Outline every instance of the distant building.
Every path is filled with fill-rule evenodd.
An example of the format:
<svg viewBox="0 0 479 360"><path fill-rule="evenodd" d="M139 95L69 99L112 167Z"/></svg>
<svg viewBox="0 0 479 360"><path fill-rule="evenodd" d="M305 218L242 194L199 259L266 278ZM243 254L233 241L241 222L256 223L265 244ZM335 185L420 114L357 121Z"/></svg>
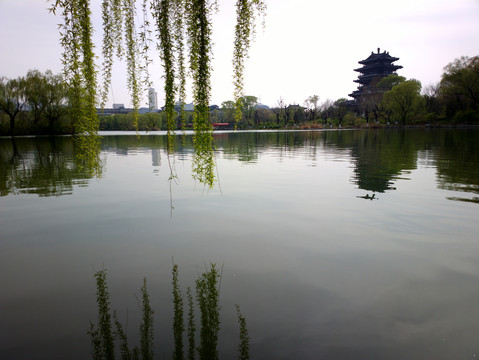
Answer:
<svg viewBox="0 0 479 360"><path fill-rule="evenodd" d="M183 106L184 106L183 111L187 112L191 112L194 111L194 107L193 103L188 104L184 103ZM179 102L176 102L174 108L176 112L179 112L181 109L181 102L177 101Z"/></svg>
<svg viewBox="0 0 479 360"><path fill-rule="evenodd" d="M385 92L385 89L381 89L376 86L380 80L392 74L397 75L396 71L403 68L402 66L392 64L400 59L395 57L390 56L388 52L385 51L380 54L380 48L378 48L376 53L371 52L371 54L367 59L357 62L363 66L353 70L359 73L358 79L353 81L359 84L357 89L348 95L353 98L356 103L360 101L358 100L364 95L372 95Z"/></svg>
<svg viewBox="0 0 479 360"><path fill-rule="evenodd" d="M149 109L155 111L159 110L158 109L158 102L157 93L154 88L149 88L148 91Z"/></svg>
<svg viewBox="0 0 479 360"><path fill-rule="evenodd" d="M117 103L117 104L114 103L112 107L114 109L125 109L125 108L124 104Z"/></svg>
<svg viewBox="0 0 479 360"><path fill-rule="evenodd" d="M133 111L134 109L125 108L122 104L113 104L113 105L118 107L100 109L102 108L97 108L97 115L101 116L119 114L126 114Z"/></svg>

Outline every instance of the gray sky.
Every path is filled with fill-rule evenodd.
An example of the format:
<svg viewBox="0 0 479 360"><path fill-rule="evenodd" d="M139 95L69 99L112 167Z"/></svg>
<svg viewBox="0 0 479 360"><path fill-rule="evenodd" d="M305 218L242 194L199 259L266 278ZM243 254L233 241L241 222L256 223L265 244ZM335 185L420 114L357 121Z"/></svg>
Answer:
<svg viewBox="0 0 479 360"><path fill-rule="evenodd" d="M256 40L253 44L246 66L245 94L257 96L265 104L273 107L281 96L288 103L302 104L307 97L316 94L320 96L320 101L345 97L356 88L357 73L352 70L359 67L358 61L364 59L380 48L401 59L396 63L405 67L398 71L399 75L420 80L424 86L439 82L444 66L458 57L479 55L479 0L336 0L332 1L308 0L266 0L268 6L265 31L258 26ZM0 0L0 76L11 78L25 75L28 69L51 70L55 73L61 72L61 52L57 24L62 20L47 11L49 4L44 0ZM233 97L232 74L232 58L235 17L234 0L219 0L220 11L214 16L214 53L212 85L212 103L218 104ZM130 102L126 83L125 66L121 63L115 66L112 83L113 89L107 108L114 102L129 106ZM154 86L158 93L160 107L164 102L162 72L159 60L155 60L150 70ZM101 21L100 0L92 0L97 51L101 53ZM143 104L148 100L145 92Z"/></svg>

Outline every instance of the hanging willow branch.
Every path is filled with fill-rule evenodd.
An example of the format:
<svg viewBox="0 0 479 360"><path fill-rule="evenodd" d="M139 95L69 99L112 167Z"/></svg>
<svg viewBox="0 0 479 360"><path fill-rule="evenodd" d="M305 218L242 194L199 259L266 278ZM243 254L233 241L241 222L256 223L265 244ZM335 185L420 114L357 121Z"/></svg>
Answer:
<svg viewBox="0 0 479 360"><path fill-rule="evenodd" d="M97 90L96 75L94 60L94 46L91 39L92 35L91 13L88 0L57 0L50 9L51 12L55 13L57 9L62 9L63 24L59 26L60 30L61 41L64 51L62 60L64 67L65 78L68 83L71 90L70 95L70 103L72 110L72 117L75 133L96 135L98 128L98 121L96 113L96 94Z"/></svg>
<svg viewBox="0 0 479 360"><path fill-rule="evenodd" d="M175 80L174 57L174 50L171 33L172 27L173 0L158 0L153 2L153 14L156 21L158 41L158 47L160 51L160 57L162 61L165 73L165 110L167 122L168 136L167 144L168 152L172 154L174 147L174 140L173 133L176 127L175 120L174 106L175 92L175 88L174 84Z"/></svg>
<svg viewBox="0 0 479 360"><path fill-rule="evenodd" d="M104 108L107 100L111 83L111 77L113 62L113 55L116 36L115 31L119 28L116 27L114 22L115 18L112 13L113 11L111 4L111 0L103 0L102 5L102 10L103 30L104 32L102 49L103 61L103 87L101 95L101 108Z"/></svg>
<svg viewBox="0 0 479 360"><path fill-rule="evenodd" d="M212 12L217 10L217 5L216 1L203 0L192 0L187 2L186 12L188 41L190 57L190 69L193 80L193 96L195 109L193 118L195 154L193 160L193 177L197 180L213 188L215 177L214 170L213 135L212 137L213 128L209 118L209 102L211 94L211 87L210 83L211 71L211 60L212 50L211 35L212 31L211 18Z"/></svg>
<svg viewBox="0 0 479 360"><path fill-rule="evenodd" d="M152 83L149 76L149 70L148 68L152 61L149 56L150 45L152 40L151 41L151 36L150 23L148 15L148 0L143 0L142 5L143 22L140 25L140 32L138 36L140 44L139 43L141 60L140 67L140 73L144 75L142 82L145 91L152 86Z"/></svg>
<svg viewBox="0 0 479 360"><path fill-rule="evenodd" d="M151 86L148 75L150 35L147 6L148 1L155 19L158 36L158 47L165 72L165 108L168 126L168 150L170 154L173 150L173 133L176 128L174 102L177 95L181 106L180 118L184 129L185 123L183 108L186 96L186 73L184 47L185 40L189 47L189 67L193 82L194 117L193 118L195 154L193 160L193 177L211 188L215 183L214 162L213 130L209 115L209 103L211 95L212 15L217 9L217 0L146 0L142 0L143 22L139 25L140 33L136 34L135 25L136 8L134 0L102 0L102 14L104 34L102 52L104 60L103 65L103 73L104 81L101 93L101 106L105 105L111 85L111 76L114 53L119 58L125 55L127 66L127 81L134 111L134 125L138 129L138 123L141 85ZM88 0L50 0L53 4L50 10L54 13L58 9L62 10L63 24L59 25L61 41L64 50L63 57L64 73L71 91L70 100L73 124L76 133L96 135L99 127L96 110L97 81L94 60L94 47L91 40L92 34L91 14ZM243 94L243 83L244 61L247 56L254 30L255 11L260 15L264 15L266 7L263 0L237 0L237 20L233 63L234 71L235 99L240 116L240 99ZM146 74L144 82L141 76L142 72Z"/></svg>
<svg viewBox="0 0 479 360"><path fill-rule="evenodd" d="M242 116L242 105L241 98L244 97L244 68L245 59L248 58L248 52L250 48L251 42L255 34L255 9L259 17L260 16L264 16L266 11L266 4L261 0L237 0L236 5L236 9L237 21L235 29L235 35L233 61L233 66L234 72L233 77L234 89L235 111L235 117L236 123L240 121Z"/></svg>
<svg viewBox="0 0 479 360"><path fill-rule="evenodd" d="M183 132L186 128L186 118L184 109L186 97L186 73L185 62L184 47L185 25L185 0L174 0L174 22L173 26L174 30L174 44L176 51L176 58L177 80L176 89L179 105L180 103L179 118Z"/></svg>
<svg viewBox="0 0 479 360"><path fill-rule="evenodd" d="M138 52L137 39L134 19L136 15L135 0L124 0L123 8L124 10L124 20L126 48L127 73L127 82L130 93L133 109L134 107L133 116L133 123L136 129L138 129L138 121L139 115L138 111L140 103L140 81L138 71L138 61L137 56Z"/></svg>

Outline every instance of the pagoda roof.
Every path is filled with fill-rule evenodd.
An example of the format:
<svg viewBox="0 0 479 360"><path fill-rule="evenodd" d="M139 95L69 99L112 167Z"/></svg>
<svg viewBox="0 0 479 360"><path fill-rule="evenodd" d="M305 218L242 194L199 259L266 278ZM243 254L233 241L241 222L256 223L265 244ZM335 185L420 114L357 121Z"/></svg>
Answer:
<svg viewBox="0 0 479 360"><path fill-rule="evenodd" d="M354 69L354 71L364 73L371 71L377 70L379 68L385 69L391 71L395 71L404 68L400 65L396 65L388 63L387 63L379 65L377 64L372 64L364 65L364 66L360 68Z"/></svg>
<svg viewBox="0 0 479 360"><path fill-rule="evenodd" d="M368 82L375 78L383 78L389 75L398 75L394 72L389 72L385 73L375 73L362 75L358 76L358 79L353 81L359 83L363 83Z"/></svg>
<svg viewBox="0 0 479 360"><path fill-rule="evenodd" d="M378 61L391 63L396 61L400 59L395 57L390 56L388 52L384 51L385 52L380 53L380 49L378 47L378 52L376 53L371 52L371 54L367 59L357 62L360 64L366 65L370 63L378 62Z"/></svg>

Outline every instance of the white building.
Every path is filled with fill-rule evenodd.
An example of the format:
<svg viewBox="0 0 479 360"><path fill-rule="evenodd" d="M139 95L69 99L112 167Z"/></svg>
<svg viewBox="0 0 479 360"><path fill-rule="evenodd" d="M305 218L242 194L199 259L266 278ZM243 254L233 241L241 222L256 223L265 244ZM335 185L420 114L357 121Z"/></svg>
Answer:
<svg viewBox="0 0 479 360"><path fill-rule="evenodd" d="M158 110L158 102L157 93L154 88L149 88L148 92L149 106L150 111L153 110Z"/></svg>

